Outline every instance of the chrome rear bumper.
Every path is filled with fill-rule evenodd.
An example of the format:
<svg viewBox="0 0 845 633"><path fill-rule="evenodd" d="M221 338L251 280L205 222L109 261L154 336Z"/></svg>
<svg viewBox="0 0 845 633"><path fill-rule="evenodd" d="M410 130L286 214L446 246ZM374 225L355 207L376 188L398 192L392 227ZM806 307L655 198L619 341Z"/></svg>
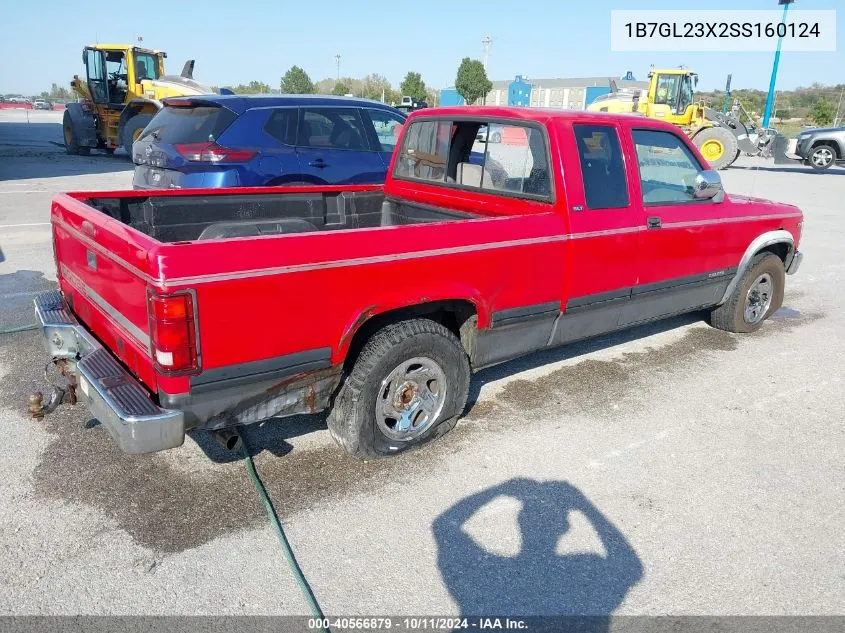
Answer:
<svg viewBox="0 0 845 633"><path fill-rule="evenodd" d="M159 408L150 398L149 394L132 375L125 370L102 344L98 341L79 323L58 290L38 295L35 299L35 314L41 326L46 348L51 357L67 360L92 413L108 431L124 453L149 453L180 446L184 441L185 432L184 415L181 411Z"/></svg>

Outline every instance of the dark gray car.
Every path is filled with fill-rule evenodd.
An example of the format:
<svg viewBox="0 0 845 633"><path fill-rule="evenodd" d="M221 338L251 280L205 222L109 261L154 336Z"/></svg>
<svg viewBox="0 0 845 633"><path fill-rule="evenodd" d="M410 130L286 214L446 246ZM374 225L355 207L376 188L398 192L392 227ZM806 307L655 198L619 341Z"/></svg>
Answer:
<svg viewBox="0 0 845 633"><path fill-rule="evenodd" d="M827 128L805 130L798 134L795 154L804 160L805 164L809 165L818 170L825 170L837 163L845 164L845 127Z"/></svg>

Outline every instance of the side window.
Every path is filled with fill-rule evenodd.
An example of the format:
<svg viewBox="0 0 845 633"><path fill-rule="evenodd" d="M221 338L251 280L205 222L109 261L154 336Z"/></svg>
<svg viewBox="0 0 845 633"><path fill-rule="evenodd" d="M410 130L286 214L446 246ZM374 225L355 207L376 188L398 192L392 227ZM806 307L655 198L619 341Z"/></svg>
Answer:
<svg viewBox="0 0 845 633"><path fill-rule="evenodd" d="M632 132L638 158L644 205L675 204L695 201L694 194L695 179L702 167L682 139L673 133L665 131L639 129Z"/></svg>
<svg viewBox="0 0 845 633"><path fill-rule="evenodd" d="M376 132L380 146L380 151L385 152L392 152L397 144L404 121L399 116L387 111L375 109L367 109L367 112Z"/></svg>
<svg viewBox="0 0 845 633"><path fill-rule="evenodd" d="M452 121L417 121L408 127L400 152L397 158L394 173L395 177L405 177L440 182L445 180L446 169L451 137Z"/></svg>
<svg viewBox="0 0 845 633"><path fill-rule="evenodd" d="M296 108L281 108L273 111L270 115L264 127L265 132L280 142L291 146L296 144L297 129L299 110Z"/></svg>
<svg viewBox="0 0 845 633"><path fill-rule="evenodd" d="M369 145L360 115L356 108L303 108L298 133L298 146L328 149L353 150L369 150Z"/></svg>
<svg viewBox="0 0 845 633"><path fill-rule="evenodd" d="M540 130L523 126L491 123L484 131L483 127L476 138L486 138L481 187L490 190L533 195L548 197L550 193L550 178L545 141Z"/></svg>
<svg viewBox="0 0 845 633"><path fill-rule="evenodd" d="M600 125L573 125L579 154L587 208L594 209L625 208L629 206L628 190L624 162L617 133L615 127Z"/></svg>

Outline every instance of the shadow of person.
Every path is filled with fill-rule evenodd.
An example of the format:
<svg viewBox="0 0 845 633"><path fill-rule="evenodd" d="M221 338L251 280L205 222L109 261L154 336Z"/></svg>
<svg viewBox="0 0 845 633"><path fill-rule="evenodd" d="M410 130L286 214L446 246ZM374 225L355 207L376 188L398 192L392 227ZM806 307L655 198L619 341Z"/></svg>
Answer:
<svg viewBox="0 0 845 633"><path fill-rule="evenodd" d="M629 589L643 577L643 567L635 551L618 529L575 487L565 482L554 481L542 482L526 479L514 479L465 498L434 520L433 529L438 548L438 564L444 581L464 616L601 616L579 619L578 631L607 631L611 613L622 603ZM518 518L522 544L517 555L508 556L492 553L480 545L467 533L465 524L485 505L502 497L511 498L521 503ZM570 530L572 512L580 512L598 536L605 553L557 553L559 540Z"/></svg>

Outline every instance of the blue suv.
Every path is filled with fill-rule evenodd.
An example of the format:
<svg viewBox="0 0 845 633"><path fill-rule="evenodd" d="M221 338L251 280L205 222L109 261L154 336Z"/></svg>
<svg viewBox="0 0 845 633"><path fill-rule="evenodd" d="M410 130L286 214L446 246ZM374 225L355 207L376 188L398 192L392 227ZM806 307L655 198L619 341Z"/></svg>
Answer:
<svg viewBox="0 0 845 633"><path fill-rule="evenodd" d="M383 183L391 156L406 115L379 102L345 97L318 96L236 95L203 95L167 99L133 145L132 157L135 167L133 185L135 189L164 188L204 188L301 184L358 184Z"/></svg>

